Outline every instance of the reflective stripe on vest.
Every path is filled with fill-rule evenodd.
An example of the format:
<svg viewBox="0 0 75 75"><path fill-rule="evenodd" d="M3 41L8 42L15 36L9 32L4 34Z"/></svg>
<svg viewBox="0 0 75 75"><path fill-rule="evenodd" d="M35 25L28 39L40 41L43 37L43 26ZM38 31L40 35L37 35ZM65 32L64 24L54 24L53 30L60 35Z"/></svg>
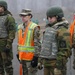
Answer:
<svg viewBox="0 0 75 75"><path fill-rule="evenodd" d="M34 52L34 47L27 46L29 47L24 46L20 46L18 47L19 51L26 52Z"/></svg>
<svg viewBox="0 0 75 75"><path fill-rule="evenodd" d="M32 60L32 59L34 55L35 49L34 51L34 46L33 35L32 37L34 30L34 28L39 25L35 25L37 24L31 22L26 28L24 32L24 35L22 35L22 29L20 27L18 34L19 34L18 37L19 42L18 40L18 42L19 46L18 44L19 55L19 59L22 60Z"/></svg>

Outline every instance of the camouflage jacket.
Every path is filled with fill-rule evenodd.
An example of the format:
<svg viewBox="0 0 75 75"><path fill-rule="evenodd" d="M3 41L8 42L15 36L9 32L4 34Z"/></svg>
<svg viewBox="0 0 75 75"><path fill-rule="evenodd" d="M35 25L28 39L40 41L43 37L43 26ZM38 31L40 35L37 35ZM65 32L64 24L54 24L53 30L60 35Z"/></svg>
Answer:
<svg viewBox="0 0 75 75"><path fill-rule="evenodd" d="M12 45L13 41L15 37L15 30L16 32L15 27L15 19L13 17L9 12L5 11L4 13L0 14L0 16L4 16L7 15L4 25L5 25L7 32L7 36L8 34L7 38L3 38L6 40L8 41L3 41L7 44L5 45ZM1 38L0 42L2 45L3 42ZM3 45L4 45L4 44L3 43Z"/></svg>
<svg viewBox="0 0 75 75"><path fill-rule="evenodd" d="M60 49L58 48L59 50L58 50L57 57L56 57L56 66L58 69L63 69L63 66L66 65L66 64L68 60L66 59L71 56L71 46L69 41L69 46L68 43L66 42L66 45L68 45L68 48L66 49L63 48L63 49L61 50L61 48ZM57 30L62 29L63 28L63 31L65 29L69 31L69 24L68 24L68 21L65 20L54 25L53 27ZM70 38L70 35L69 35L69 38ZM65 33L66 31L64 31ZM62 34L61 32L60 34ZM65 36L62 36L65 37ZM57 44L60 45L60 44ZM70 33L69 33L70 34ZM67 36L66 36L67 37ZM62 39L62 38L61 39ZM68 40L68 39L67 39ZM70 40L70 39L69 39Z"/></svg>
<svg viewBox="0 0 75 75"><path fill-rule="evenodd" d="M60 67L61 66L63 62L65 63L66 62L67 62L67 57L69 57L71 55L71 50L69 49L69 50L60 50L60 51L58 51L58 53L57 53L57 57L56 57L56 66ZM48 28L48 27L52 27L57 30L62 28L62 27L68 29L68 26L69 24L68 24L68 21L65 20L64 21L58 22L56 24L52 25L49 24L46 27ZM44 65L51 66L51 62L53 63L52 61L54 61L55 62L54 60L51 61L50 59L44 60ZM66 55L69 55L66 57ZM65 62L63 60L66 60ZM65 58L64 57L65 57ZM64 58L64 59L63 59Z"/></svg>

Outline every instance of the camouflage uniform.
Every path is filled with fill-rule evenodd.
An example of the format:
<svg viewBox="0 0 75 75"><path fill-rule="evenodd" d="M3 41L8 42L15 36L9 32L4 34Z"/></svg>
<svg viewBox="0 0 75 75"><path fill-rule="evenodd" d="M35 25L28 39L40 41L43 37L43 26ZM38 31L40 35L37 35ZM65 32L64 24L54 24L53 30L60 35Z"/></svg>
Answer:
<svg viewBox="0 0 75 75"><path fill-rule="evenodd" d="M64 51L59 51L57 56L57 60L60 62L57 62L56 59L45 59L43 60L44 68L45 72L44 70L44 75L54 75L54 69L56 66L56 61L57 63L57 65L59 69L61 69L64 74L62 75L66 75L66 67L67 59L68 55L66 58L64 54L63 58L61 54L63 54L63 52ZM64 21L65 22L61 21L63 22L62 25L63 26L64 22L66 27L67 23ZM58 28L60 28L60 24L58 22ZM64 53L67 54L69 52L65 51ZM51 27L49 26L51 25L47 25L47 28ZM63 65L61 64L64 63ZM62 58L62 62L61 60ZM65 52L66 52L67 53L65 53ZM44 54L44 53L43 52L43 54Z"/></svg>
<svg viewBox="0 0 75 75"><path fill-rule="evenodd" d="M73 51L72 54L73 52L73 69L75 69L75 14L74 16L74 21L70 24L70 28L71 38L71 43Z"/></svg>
<svg viewBox="0 0 75 75"><path fill-rule="evenodd" d="M74 20L72 24L70 25L70 29L74 31L70 33L72 33L72 42L73 54L73 69L75 69L75 13L74 15Z"/></svg>
<svg viewBox="0 0 75 75"><path fill-rule="evenodd" d="M24 74L27 75L34 75L32 74L37 75L37 67L34 67L34 69L31 65L31 62L23 61L22 60L23 70ZM35 48L36 53L35 51L35 53L36 57L39 53L40 48L39 50L40 47L39 36L40 35L39 30L38 28L35 28L34 35Z"/></svg>
<svg viewBox="0 0 75 75"><path fill-rule="evenodd" d="M56 34L54 33L58 31L58 30L63 28L64 29L68 29L68 25L69 25L67 21L64 19L62 19L63 15L63 14L62 10L58 7L54 7L54 8L49 9L49 11L47 11L47 17L51 17L50 18L58 16L57 18L57 22L47 24L46 27L43 40L42 44L41 53L40 51L40 56L38 57L41 57L39 62L44 64L44 75L66 75L66 68L67 58L70 57L71 53L70 47L69 46L69 50L66 50L62 49L64 50L59 49L60 44L58 44L58 40L59 42L58 37L59 37L58 34ZM51 40L55 39L54 38L54 35L56 35L55 37L57 41L56 42ZM50 35L45 33L49 32L50 33L51 32L52 33L53 32L53 35L51 34ZM49 42L55 43L57 43L53 45L53 44L50 43L50 45ZM49 36L50 41L49 41L47 36ZM44 44L47 42L48 44ZM56 53L56 57L55 55L54 53ZM61 13L60 15L58 14ZM54 31L50 31L51 30L52 30ZM60 39L62 39L61 37ZM51 56L52 54L53 56ZM53 57L54 55L55 57ZM53 47L54 46L54 49Z"/></svg>
<svg viewBox="0 0 75 75"><path fill-rule="evenodd" d="M34 37L34 45L35 53L34 54L35 58L33 61L32 59L32 61L24 60L20 60L22 65L23 73L23 75L37 75L37 66L35 66L35 64L36 62L37 65L38 62L38 58L37 58L39 55L41 46L40 41L40 27L39 29L37 25L34 29L34 31L33 35L30 35ZM23 34L25 30L27 26L28 25L25 25L25 23L20 26L24 25L23 26L23 32L22 32ZM21 16L25 16L23 15L25 14L21 15ZM34 61L35 60L35 63L33 64ZM28 12L27 9L26 11ZM36 25L35 22L34 24ZM24 13L25 13L25 12L24 11ZM32 15L32 14L31 13L31 15ZM31 21L30 20L30 22L31 22ZM33 22L32 21L32 23L33 23ZM32 63L32 64L31 65L31 63ZM33 68L33 66L34 66L34 67ZM37 59L37 60L36 60L36 59Z"/></svg>
<svg viewBox="0 0 75 75"><path fill-rule="evenodd" d="M8 10L7 12L7 3L4 1L0 1L0 7L1 6L5 7L4 8L4 12L2 14L0 13L0 27L1 27L1 23L2 24L3 24L7 33L7 35L5 35L5 33L1 32L5 30L3 28L1 31L1 28L0 29L0 75L5 75L5 71L7 75L13 75L13 71L12 62L13 57L12 50L12 46L13 40L15 37L15 20L14 19L9 12ZM1 4L4 4L4 6L2 5ZM1 35L2 33L4 36ZM4 17L5 17L5 18L4 19Z"/></svg>

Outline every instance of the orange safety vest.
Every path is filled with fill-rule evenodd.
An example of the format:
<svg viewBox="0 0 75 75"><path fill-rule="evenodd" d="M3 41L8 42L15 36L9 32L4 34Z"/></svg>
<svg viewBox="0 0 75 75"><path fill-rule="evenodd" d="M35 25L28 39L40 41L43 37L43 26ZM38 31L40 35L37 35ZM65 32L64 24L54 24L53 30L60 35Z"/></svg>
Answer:
<svg viewBox="0 0 75 75"><path fill-rule="evenodd" d="M18 31L18 45L19 55L19 59L22 60L28 60L29 61L33 59L34 53L35 51L34 46L34 42L33 37L34 29L36 26L40 27L38 25L32 22L30 22L28 26L26 28L24 32L24 35L22 35L22 27L21 27L23 24L19 26Z"/></svg>
<svg viewBox="0 0 75 75"><path fill-rule="evenodd" d="M75 19L72 24L71 22L70 28L70 32L71 36L70 35L71 46L73 42L73 38L75 37L73 37L75 32L74 31L75 26L74 28L75 24Z"/></svg>

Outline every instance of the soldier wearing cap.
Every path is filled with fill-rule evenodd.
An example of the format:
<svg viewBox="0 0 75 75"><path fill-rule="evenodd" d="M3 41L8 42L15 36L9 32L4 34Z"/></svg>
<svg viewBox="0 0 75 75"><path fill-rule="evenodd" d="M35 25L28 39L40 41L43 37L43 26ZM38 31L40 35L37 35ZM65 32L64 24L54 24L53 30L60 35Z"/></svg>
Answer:
<svg viewBox="0 0 75 75"><path fill-rule="evenodd" d="M2 0L3 1L0 0L0 75L5 75L5 71L6 73L6 75L13 75L13 71L12 62L13 57L12 50L12 44L15 37L15 21L11 13L11 11L10 13L7 9L7 5L8 6L6 2Z"/></svg>
<svg viewBox="0 0 75 75"><path fill-rule="evenodd" d="M37 71L38 55L39 57L40 47L41 47L40 44L40 26L35 23L32 22L31 19L33 17L32 13L30 9L22 9L22 12L19 14L22 19L23 23L18 26L18 51L19 59L21 62L23 71L23 75L36 75Z"/></svg>

